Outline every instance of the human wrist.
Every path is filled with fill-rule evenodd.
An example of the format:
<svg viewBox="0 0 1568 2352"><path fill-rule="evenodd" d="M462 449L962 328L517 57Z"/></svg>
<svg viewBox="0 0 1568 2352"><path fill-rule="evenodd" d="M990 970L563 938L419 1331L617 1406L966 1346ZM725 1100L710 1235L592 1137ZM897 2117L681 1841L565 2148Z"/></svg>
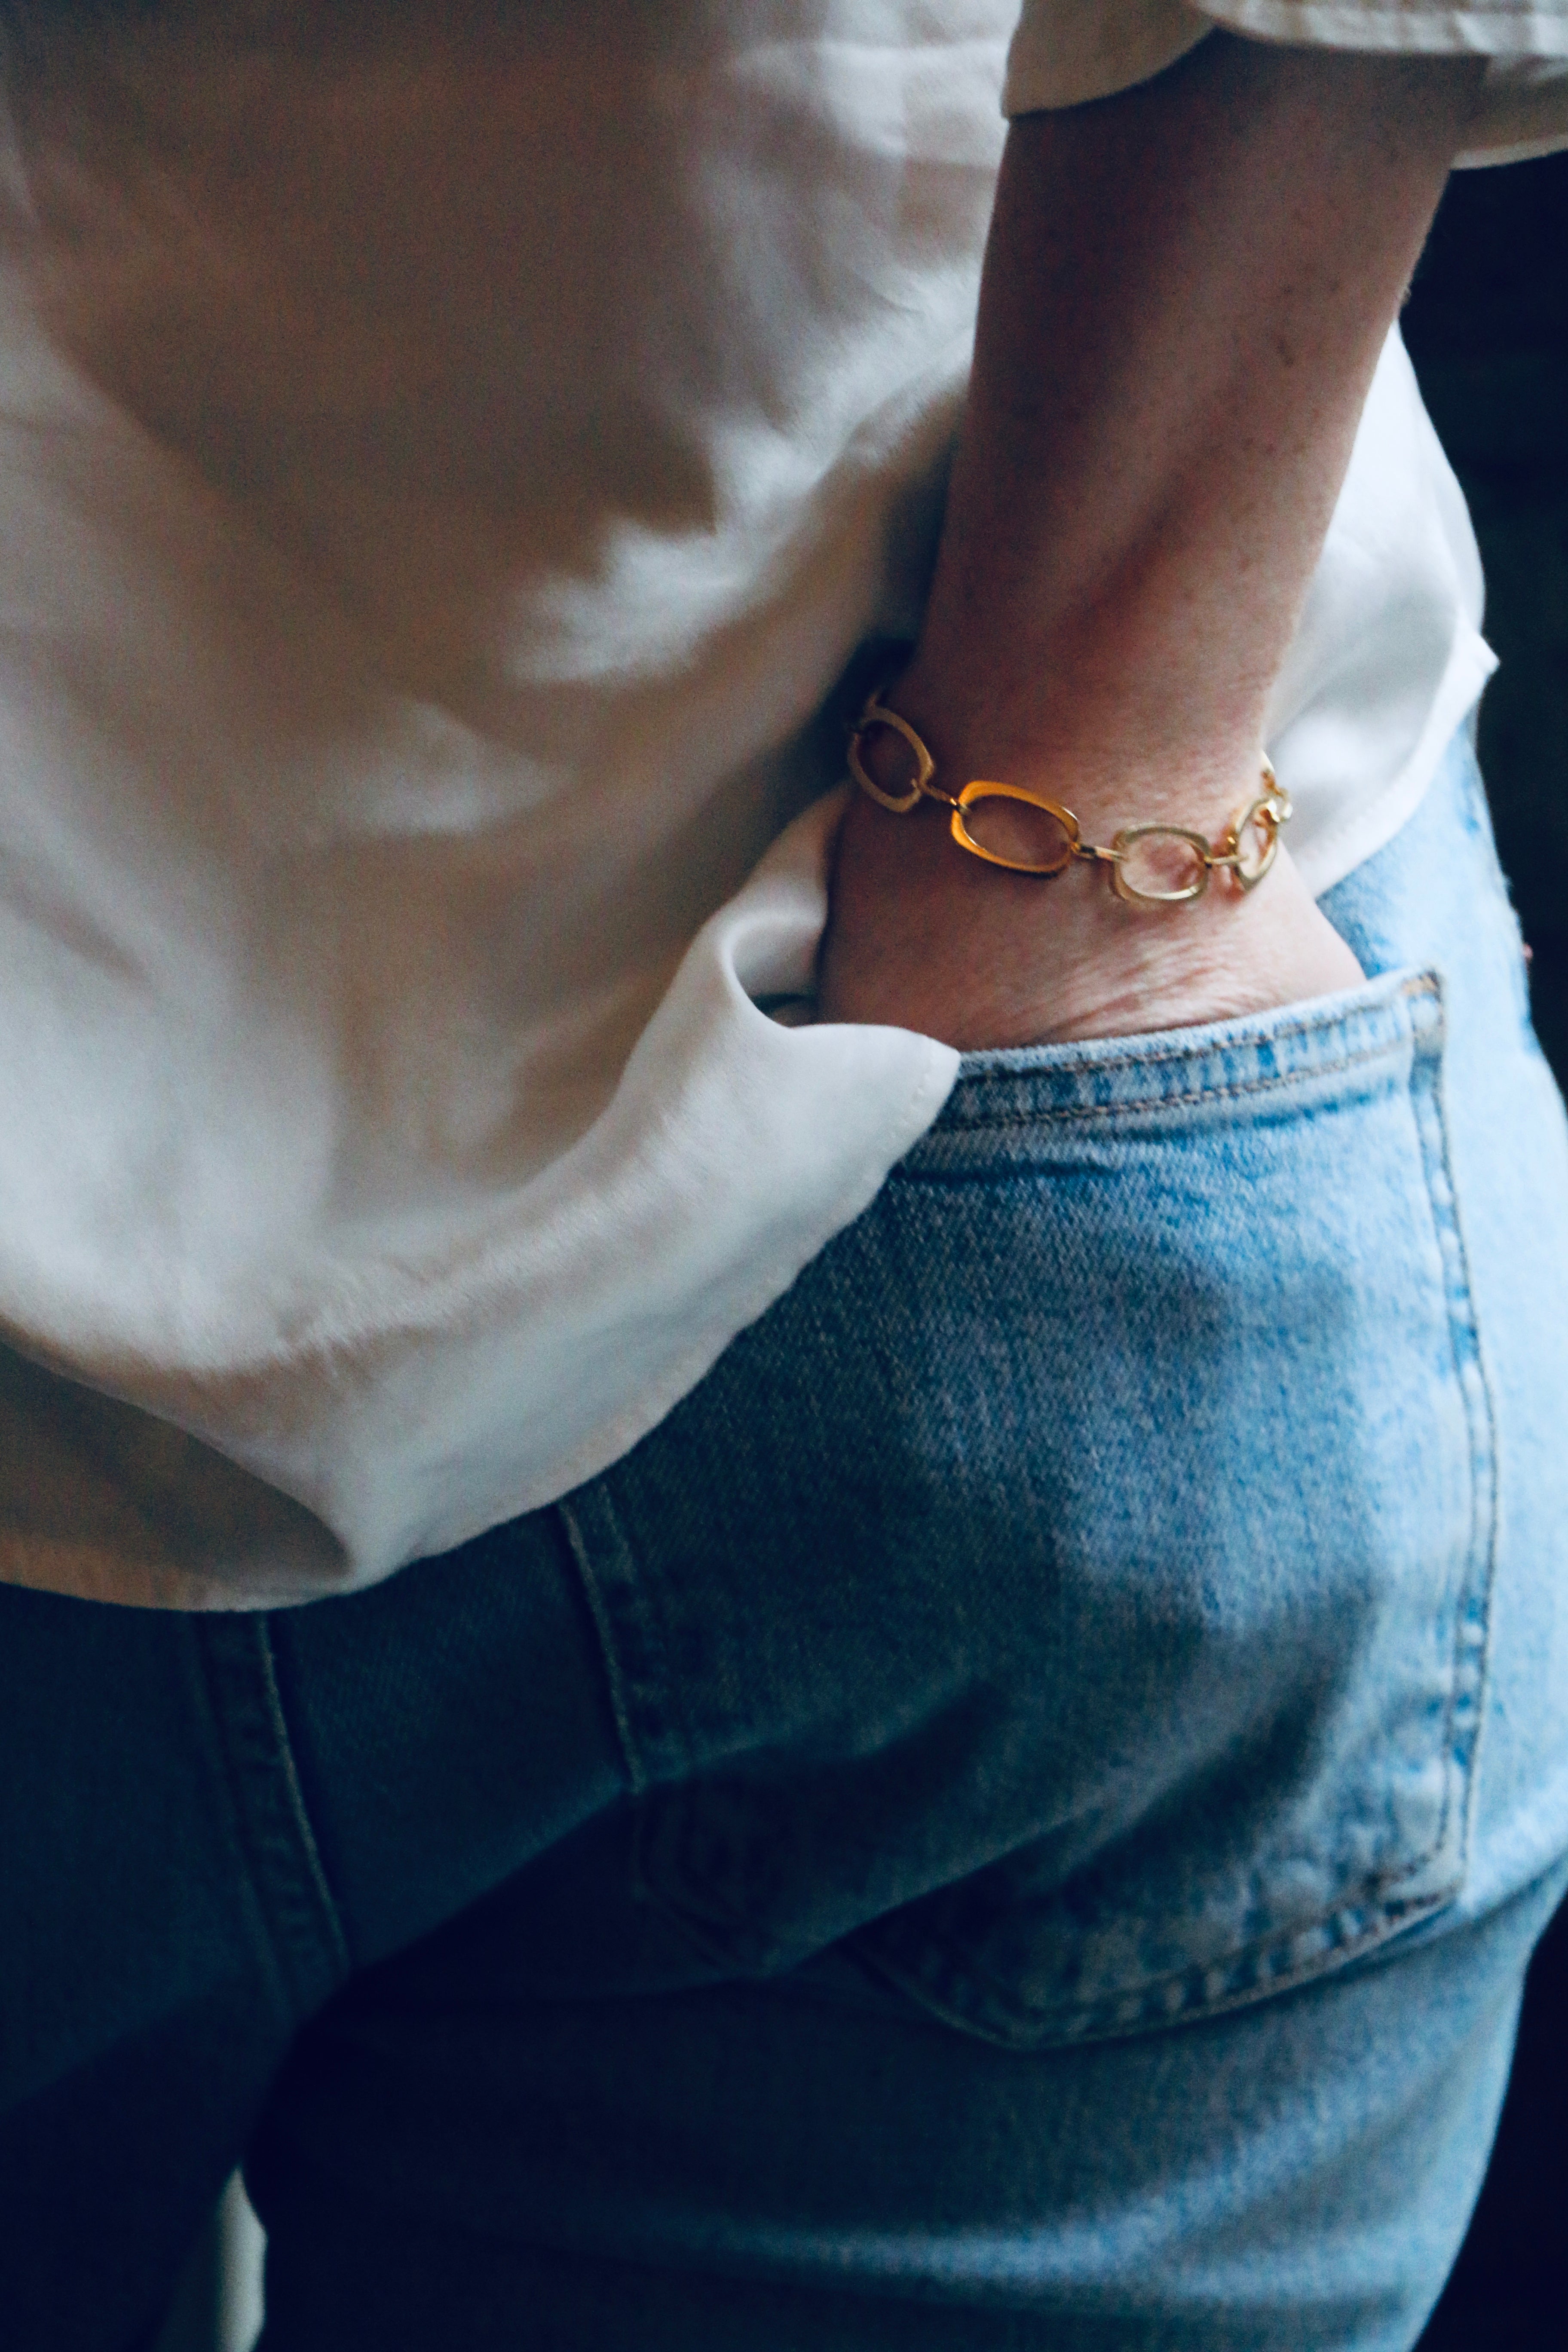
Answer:
<svg viewBox="0 0 1568 2352"><path fill-rule="evenodd" d="M935 661L921 650L878 698L907 722L929 749L942 793L955 793L971 779L1002 780L1071 808L1087 839L1109 839L1124 824L1154 822L1192 827L1215 839L1254 797L1267 762L1262 748L1267 693L1196 694L1189 674L1174 675L1131 698L1124 675L1098 695L1078 664L1047 656L1026 687L1012 694L973 646L961 646L956 662ZM894 778L910 768L896 744L873 740L866 747L882 772ZM1057 676L1071 683L1055 690Z"/></svg>
<svg viewBox="0 0 1568 2352"><path fill-rule="evenodd" d="M857 792L843 821L833 878L832 914L819 968L821 1017L911 1026L967 1050L1194 1025L1354 984L1360 967L1321 915L1287 855L1250 894L1226 880L1184 905L1131 907L1113 894L1096 863L1076 861L1051 878L1006 871L962 854L952 839L949 812L930 798L900 817Z"/></svg>
<svg viewBox="0 0 1568 2352"><path fill-rule="evenodd" d="M949 811L949 837L959 849L1005 870L1049 879L1075 864L1100 866L1123 903L1151 907L1195 902L1215 880L1232 893L1247 896L1270 870L1292 805L1264 753L1214 761L1184 758L1187 747L1178 736L1175 757L1149 757L1147 745L1134 743L1128 757L1091 738L1088 761L1026 730L981 730L982 754L957 762L948 751L959 730L948 729L940 759L909 713L922 698L900 678L895 700L885 688L869 696L849 739L848 763L852 779L870 800L891 815L907 816L933 803ZM1226 818L1194 823L1194 810L1213 803L1228 768L1235 772Z"/></svg>

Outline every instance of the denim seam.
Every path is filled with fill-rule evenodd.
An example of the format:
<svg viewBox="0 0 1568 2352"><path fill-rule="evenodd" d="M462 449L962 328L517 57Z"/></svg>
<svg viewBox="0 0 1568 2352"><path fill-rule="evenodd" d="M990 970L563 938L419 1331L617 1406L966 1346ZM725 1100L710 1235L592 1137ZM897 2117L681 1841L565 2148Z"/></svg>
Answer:
<svg viewBox="0 0 1568 2352"><path fill-rule="evenodd" d="M1001 2047L1039 2049L1076 2046L1194 2024L1299 1987L1349 1963L1438 1909L1450 1896L1441 1890L1414 1897L1384 1896L1379 1888L1367 1902L1345 1902L1283 1937L1262 1937L1217 1961L1197 1964L1127 1992L1031 2019L1006 1987L942 1932L927 1930L914 1954L901 1967L899 1937L857 1939L861 1957L873 1972L917 1999L942 2021ZM985 2014L975 1991L994 1996Z"/></svg>
<svg viewBox="0 0 1568 2352"><path fill-rule="evenodd" d="M202 1619L197 1631L237 1807L238 1832L274 1957L292 2007L291 2023L310 2013L347 1975L350 1963L342 1925L321 1869L283 1715L265 1617L226 1613Z"/></svg>
<svg viewBox="0 0 1568 2352"><path fill-rule="evenodd" d="M956 1118L934 1132L982 1132L992 1129L1118 1117L1130 1113L1237 1098L1261 1092L1302 1086L1377 1060L1391 1059L1411 1042L1407 1034L1361 1051L1288 1073L1276 1073L1221 1086L1207 1086L1170 1095L1152 1094L1125 1097L1109 1103L1078 1104L1024 1111L990 1114L972 1119Z"/></svg>
<svg viewBox="0 0 1568 2352"><path fill-rule="evenodd" d="M680 1706L680 1681L672 1669L667 1632L653 1599L637 1571L637 1558L623 1528L606 1482L601 1477L556 1504L598 1637L632 1795L637 1796L690 1759L693 1740Z"/></svg>
<svg viewBox="0 0 1568 2352"><path fill-rule="evenodd" d="M243 1769L235 1753L224 1696L231 1675L212 1653L210 1622L198 1615L184 1619L190 1639L187 1654L192 1690L202 1716L226 1797L228 1832L241 1858L240 1895L246 1916L248 1946L266 1984L273 2013L282 2032L291 2032L299 2013L291 1974L283 1964L272 1933L267 1895L252 1849Z"/></svg>
<svg viewBox="0 0 1568 2352"><path fill-rule="evenodd" d="M631 1701L614 1634L613 1624L578 1517L568 1501L561 1500L555 1507L595 1631L613 1715L631 1794L635 1799L644 1792L648 1783L633 1727Z"/></svg>
<svg viewBox="0 0 1568 2352"><path fill-rule="evenodd" d="M1490 1598L1497 1550L1498 1467L1496 1408L1486 1364L1448 1142L1440 1063L1411 1091L1440 1248L1454 1376L1463 1406L1469 1440L1472 1506L1471 1538L1463 1581L1456 1599L1454 1671L1445 1718L1446 1748L1451 1767L1443 1825L1435 1845L1440 1848L1448 1831L1455 1780L1460 1784L1464 1813L1457 1859L1461 1878L1468 1855L1469 1821L1475 1788L1475 1751L1480 1727L1489 1648ZM1463 1713L1464 1738L1456 1733ZM1440 1201L1435 1179L1443 1181Z"/></svg>
<svg viewBox="0 0 1568 2352"><path fill-rule="evenodd" d="M268 1622L264 1615L257 1621L265 1706L276 1741L285 1795L304 1866L304 1874L316 1897L321 1928L338 1977L346 1978L352 1966L345 1929L324 1867L310 1815L284 1709Z"/></svg>

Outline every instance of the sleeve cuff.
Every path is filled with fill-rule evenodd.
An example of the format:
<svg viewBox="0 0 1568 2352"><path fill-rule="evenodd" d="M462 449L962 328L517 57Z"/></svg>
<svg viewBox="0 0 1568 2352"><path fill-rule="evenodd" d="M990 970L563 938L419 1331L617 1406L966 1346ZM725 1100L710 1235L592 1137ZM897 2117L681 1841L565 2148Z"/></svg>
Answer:
<svg viewBox="0 0 1568 2352"><path fill-rule="evenodd" d="M1007 117L1071 107L1114 95L1156 76L1205 38L1213 27L1210 19L1175 0L1026 0L1009 53L1002 109Z"/></svg>
<svg viewBox="0 0 1568 2352"><path fill-rule="evenodd" d="M1386 0L1363 6L1351 0L1205 0L1201 11L1178 0L1026 0L1010 50L1003 103L1007 117L1085 104L1153 79L1220 26L1245 37L1289 45L1398 54L1487 56L1490 62L1461 165L1508 161L1568 145L1568 0L1552 6L1510 5L1510 0L1478 0L1457 9L1432 5L1429 0Z"/></svg>

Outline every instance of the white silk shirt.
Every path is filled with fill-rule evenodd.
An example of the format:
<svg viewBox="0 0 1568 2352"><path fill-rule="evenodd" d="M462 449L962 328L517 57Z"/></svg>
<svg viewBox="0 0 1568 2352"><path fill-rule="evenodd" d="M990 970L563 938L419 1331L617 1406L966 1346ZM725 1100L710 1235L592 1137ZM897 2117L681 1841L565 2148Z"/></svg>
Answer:
<svg viewBox="0 0 1568 2352"><path fill-rule="evenodd" d="M1460 9L1046 0L1017 23L1017 0L574 0L552 9L340 10L331 37L227 43L194 14L67 38L52 66L11 59L0 244L0 1574L71 1592L185 1606L253 1606L363 1583L560 1494L637 1442L875 1190L942 1105L957 1056L914 1033L809 1022L847 700L874 646L916 628L966 368L1006 90L1014 112L1103 94L1158 69L1220 19L1247 34L1343 46L1484 49L1495 61L1476 144L1505 152L1568 136L1568 5ZM1415 803L1489 668L1468 522L1395 337L1385 352L1270 729L1300 864L1321 889L1388 838ZM114 91L84 131L71 77L99 73L111 44Z"/></svg>

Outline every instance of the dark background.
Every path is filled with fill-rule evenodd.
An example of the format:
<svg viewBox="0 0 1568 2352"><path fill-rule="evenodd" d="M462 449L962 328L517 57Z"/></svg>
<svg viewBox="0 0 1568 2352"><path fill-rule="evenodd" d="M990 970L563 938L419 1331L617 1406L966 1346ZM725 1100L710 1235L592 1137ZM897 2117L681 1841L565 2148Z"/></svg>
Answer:
<svg viewBox="0 0 1568 2352"><path fill-rule="evenodd" d="M1487 579L1486 633L1502 664L1481 702L1479 743L1502 858L1532 953L1531 982L1535 1025L1562 1085L1568 1088L1568 155L1453 177L1405 311L1404 329L1428 407L1462 483L1476 523ZM1419 2352L1562 2352L1568 2344L1568 1906L1541 1945L1528 1983L1513 2075L1492 2166L1467 2242Z"/></svg>

